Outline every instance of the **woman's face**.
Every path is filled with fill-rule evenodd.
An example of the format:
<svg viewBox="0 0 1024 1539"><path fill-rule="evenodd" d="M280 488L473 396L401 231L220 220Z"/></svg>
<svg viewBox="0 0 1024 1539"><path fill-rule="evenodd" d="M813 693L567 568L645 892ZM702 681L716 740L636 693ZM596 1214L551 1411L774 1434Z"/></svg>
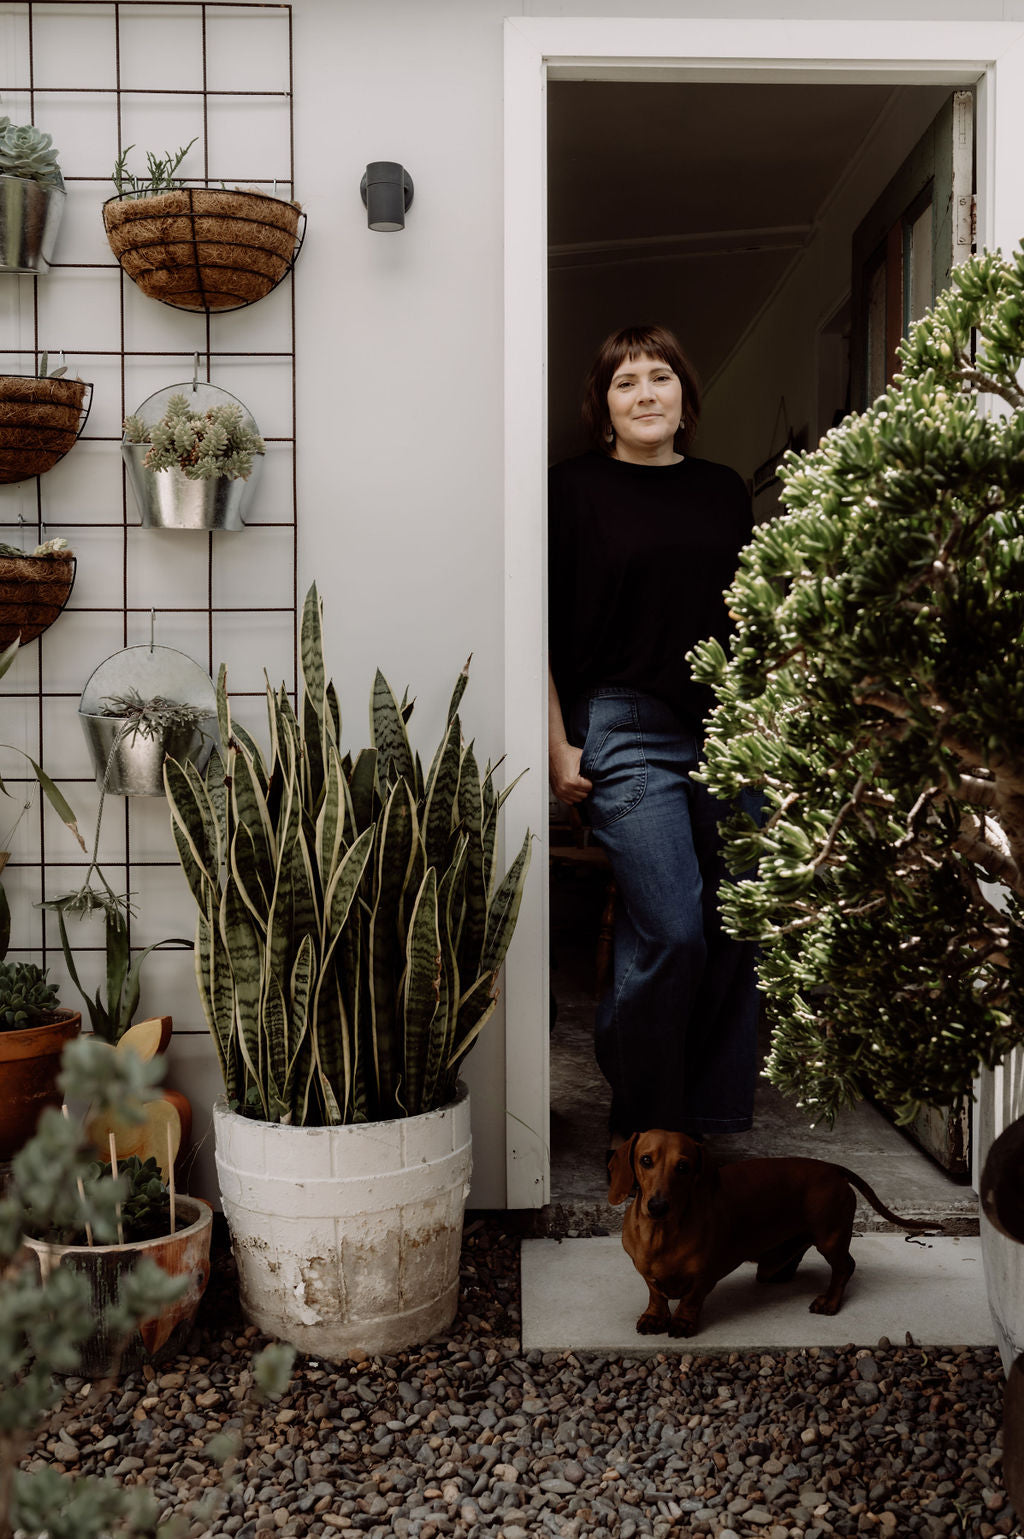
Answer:
<svg viewBox="0 0 1024 1539"><path fill-rule="evenodd" d="M608 411L615 438L613 452L617 458L643 463L672 463L678 458L672 444L681 421L683 404L681 380L665 361L642 355L624 361L613 375L607 394Z"/></svg>

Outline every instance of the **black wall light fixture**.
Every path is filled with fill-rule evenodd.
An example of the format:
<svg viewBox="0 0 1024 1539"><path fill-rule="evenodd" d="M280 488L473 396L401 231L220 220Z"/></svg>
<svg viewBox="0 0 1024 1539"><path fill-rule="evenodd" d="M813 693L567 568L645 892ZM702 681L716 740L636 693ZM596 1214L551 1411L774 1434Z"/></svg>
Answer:
<svg viewBox="0 0 1024 1539"><path fill-rule="evenodd" d="M367 209L368 225L371 230L389 232L401 230L405 225L405 214L413 199L413 182L407 171L398 162L369 162L360 185L362 199Z"/></svg>

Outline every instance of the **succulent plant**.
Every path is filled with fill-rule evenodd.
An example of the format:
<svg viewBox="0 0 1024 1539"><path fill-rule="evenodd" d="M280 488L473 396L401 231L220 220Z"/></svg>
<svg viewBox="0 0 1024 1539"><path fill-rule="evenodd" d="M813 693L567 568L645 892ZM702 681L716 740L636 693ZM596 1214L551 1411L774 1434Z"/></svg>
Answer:
<svg viewBox="0 0 1024 1539"><path fill-rule="evenodd" d="M20 177L64 190L64 185L51 135L44 133L33 125L15 126L7 116L0 118L0 175Z"/></svg>
<svg viewBox="0 0 1024 1539"><path fill-rule="evenodd" d="M0 962L0 1030L20 1030L45 1023L58 1007L58 988L46 982L46 972L35 963L11 962Z"/></svg>
<svg viewBox="0 0 1024 1539"><path fill-rule="evenodd" d="M163 419L149 426L137 414L126 417L124 427L127 442L138 444L148 442L152 445L144 460L145 468L156 471L178 466L189 480L205 480L221 476L231 479L247 479L251 472L253 455L266 453L264 440L246 423L244 411L240 404L228 402L200 412L191 411L186 394L170 396Z"/></svg>
<svg viewBox="0 0 1024 1539"><path fill-rule="evenodd" d="M70 553L70 547L66 539L59 537L46 541L30 551L26 551L16 546L0 541L0 556L15 557L45 557L58 554Z"/></svg>

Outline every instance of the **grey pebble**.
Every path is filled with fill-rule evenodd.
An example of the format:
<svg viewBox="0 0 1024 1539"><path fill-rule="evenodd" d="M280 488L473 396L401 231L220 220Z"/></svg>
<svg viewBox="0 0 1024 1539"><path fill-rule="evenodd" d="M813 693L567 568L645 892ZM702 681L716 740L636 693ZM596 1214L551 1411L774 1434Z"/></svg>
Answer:
<svg viewBox="0 0 1024 1539"><path fill-rule="evenodd" d="M201 1445L216 1427L242 1427L246 1449L213 1531L238 1539L508 1539L779 1539L866 1535L882 1539L957 1539L958 1534L997 1539L1014 1530L1000 1472L1001 1369L995 1349L891 1347L714 1354L662 1354L653 1341L635 1358L521 1350L515 1337L518 1244L497 1232L473 1253L488 1266L488 1288L505 1314L496 1330L482 1301L480 1317L459 1316L451 1339L437 1338L421 1350L334 1365L298 1358L287 1393L270 1404L246 1406L244 1393L257 1340L210 1324L197 1340L198 1366L184 1356L167 1364L189 1387L168 1394L132 1374L104 1402L81 1413L70 1383L54 1429L39 1441L30 1468L56 1461L76 1473L137 1479L153 1491L168 1517L198 1491L209 1465ZM199 1397L213 1388L217 1399L199 1416Z"/></svg>

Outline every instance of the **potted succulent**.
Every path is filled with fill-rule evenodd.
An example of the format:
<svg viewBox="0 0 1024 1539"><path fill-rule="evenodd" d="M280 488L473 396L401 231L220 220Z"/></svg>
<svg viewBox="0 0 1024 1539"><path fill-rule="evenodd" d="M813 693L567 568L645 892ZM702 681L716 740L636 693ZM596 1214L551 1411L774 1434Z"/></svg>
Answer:
<svg viewBox="0 0 1024 1539"><path fill-rule="evenodd" d="M68 379L66 364L50 371L48 355L44 352L40 357L37 373L33 375L0 375L0 484L13 484L45 473L54 467L75 443L85 424L91 402L91 385L77 378Z"/></svg>
<svg viewBox="0 0 1024 1539"><path fill-rule="evenodd" d="M253 419L239 400L216 386L194 383L190 386L172 386L152 397L124 421L122 452L144 527L238 531L244 527L243 516L255 489L266 448ZM147 422L144 415L154 408L161 413L155 421Z"/></svg>
<svg viewBox="0 0 1024 1539"><path fill-rule="evenodd" d="M1008 259L986 252L956 268L953 284L901 345L902 372L872 407L828 433L815 451L786 457L783 516L757 530L728 598L737 623L730 658L713 642L695 654L695 674L718 691L706 748L708 784L721 796L756 785L768 800L764 827L736 821L729 832L734 871L760 860L760 874L731 888L723 908L731 928L760 942L760 978L773 1031L768 1076L818 1118L830 1119L843 1104L872 1093L910 1124L923 1104L940 1107L969 1094L978 1068L995 1066L1024 1041L1024 697L1020 661L1024 627L1024 396L1017 377L1024 350L1024 251ZM982 1223L990 1294L1007 1361L1024 1349L1024 1253ZM1020 1071L1006 1077L1009 1116L1024 1114Z"/></svg>
<svg viewBox="0 0 1024 1539"><path fill-rule="evenodd" d="M8 1161L33 1133L44 1107L61 1105L61 1097L57 1084L61 1054L66 1043L80 1033L81 1014L60 1007L57 987L47 982L47 974L37 963L0 961L0 1161Z"/></svg>
<svg viewBox="0 0 1024 1539"><path fill-rule="evenodd" d="M189 1328L208 1278L212 1210L207 1203L178 1194L173 1179L166 1184L154 1160L97 1161L78 1121L65 1111L47 1113L37 1135L13 1160L11 1192L18 1211L24 1261L45 1289L59 1274L70 1299L80 1285L69 1283L67 1272L84 1277L87 1287L81 1291L89 1301L86 1329L79 1333L69 1362L52 1367L93 1377L125 1371L173 1351ZM140 1117L159 1077L159 1067L129 1055L112 1060L93 1039L84 1039L69 1049L60 1088L83 1100L111 1102L125 1122ZM141 1281L147 1295L144 1313L133 1307Z"/></svg>
<svg viewBox="0 0 1024 1539"><path fill-rule="evenodd" d="M301 244L299 205L263 192L189 185L177 174L193 142L161 157L149 152L147 174L141 177L128 171L127 158L134 146L129 146L117 160L111 177L118 192L103 205L104 223L111 249L125 272L147 296L185 310L215 312L240 308L261 299L273 289L291 269Z"/></svg>
<svg viewBox="0 0 1024 1539"><path fill-rule="evenodd" d="M457 1303L459 1240L470 1169L469 1097L457 1079L461 1063L495 1006L497 976L515 925L531 852L529 834L504 878L495 875L498 812L511 787L496 792L491 765L480 772L472 745L463 743L458 712L468 670L453 690L444 736L425 773L406 735L411 703L398 701L379 672L371 696L372 748L342 754L339 702L324 667L321 603L314 585L304 601L301 628L301 697L296 711L283 690L267 689L271 750L268 760L230 713L224 669L217 684L221 742L205 773L168 761L165 770L175 841L197 908L196 975L227 1091L213 1110L218 1172L247 1314L262 1330L333 1360L357 1348L383 1353L420 1341L451 1323Z"/></svg>
<svg viewBox="0 0 1024 1539"><path fill-rule="evenodd" d="M6 115L0 118L0 272L20 274L47 273L51 261L66 201L65 188L51 136L32 125L14 125Z"/></svg>
<svg viewBox="0 0 1024 1539"><path fill-rule="evenodd" d="M118 795L163 795L162 765L166 756L190 757L204 764L212 745L211 733L203 727L212 714L204 706L159 695L145 697L131 688L123 694L105 697L95 711L79 711L102 790Z"/></svg>

